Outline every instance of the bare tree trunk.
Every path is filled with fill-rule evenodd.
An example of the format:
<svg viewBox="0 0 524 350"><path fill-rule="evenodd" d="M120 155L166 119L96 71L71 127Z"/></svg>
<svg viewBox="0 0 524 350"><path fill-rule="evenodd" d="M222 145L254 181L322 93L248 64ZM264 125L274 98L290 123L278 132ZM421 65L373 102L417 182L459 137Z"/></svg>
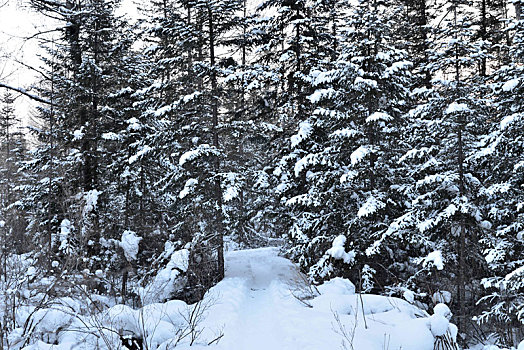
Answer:
<svg viewBox="0 0 524 350"><path fill-rule="evenodd" d="M486 41L487 39L487 7L486 0L482 0L481 3L481 8L480 10L481 16L480 35L482 40ZM487 62L486 57L482 57L480 63L480 67L479 72L482 77L486 77L487 67Z"/></svg>
<svg viewBox="0 0 524 350"><path fill-rule="evenodd" d="M466 229L463 215L461 214L459 225L460 225L460 231L458 245L459 267L457 284L458 300L460 313L458 321L459 330L465 331L465 286L466 282L465 271L465 251ZM464 170L464 162L463 139L462 133L465 124L462 116L459 115L457 135L458 159L459 185L459 192L461 197L465 195ZM457 46L455 52L455 79L457 95L459 90L460 80L460 70L459 51ZM455 34L457 29L457 4L455 0L454 5L454 20ZM457 34L456 33L454 39L458 39Z"/></svg>
<svg viewBox="0 0 524 350"><path fill-rule="evenodd" d="M245 98L246 91L245 90L245 80L246 54L247 56L246 47L246 27L247 9L247 5L246 0L243 0L243 29L242 52L242 59L241 63L243 72L241 82L240 114L243 121L245 120L246 103ZM242 186L240 190L239 199L240 222L239 223L240 241L245 243L246 237L245 223L244 216L245 208L244 187ZM241 137L239 137L239 162L244 166L244 139Z"/></svg>
<svg viewBox="0 0 524 350"><path fill-rule="evenodd" d="M54 160L55 156L54 151L55 151L54 138L55 126L53 98L54 100L54 81L55 75L54 58L53 60L51 70L52 70L51 83L51 91L50 122L49 140L50 150L50 156L48 188L48 197L47 220L47 240L48 254L51 254L52 246L52 231L51 222L52 218L51 207L51 203L53 203L53 196L52 183L54 176ZM53 51L54 49L54 40L53 42Z"/></svg>
<svg viewBox="0 0 524 350"><path fill-rule="evenodd" d="M127 265L124 269L122 277L122 284L121 288L122 300L122 304L126 305L127 286L128 276L129 272L128 267Z"/></svg>
<svg viewBox="0 0 524 350"><path fill-rule="evenodd" d="M211 73L211 87L212 109L212 127L213 145L217 150L219 146L218 131L218 90L215 66L215 31L213 13L211 7L208 7L209 42ZM218 260L218 278L219 280L223 279L225 271L224 264L224 247L222 221L222 199L220 179L218 175L220 167L220 162L218 157L215 157L214 167L215 181L215 195L217 203L216 222L216 233Z"/></svg>

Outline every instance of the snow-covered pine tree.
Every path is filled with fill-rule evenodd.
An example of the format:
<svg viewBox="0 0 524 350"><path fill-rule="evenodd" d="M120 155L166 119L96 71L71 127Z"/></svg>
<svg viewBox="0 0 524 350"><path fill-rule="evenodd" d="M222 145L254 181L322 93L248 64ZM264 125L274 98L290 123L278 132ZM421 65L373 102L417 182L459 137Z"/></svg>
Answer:
<svg viewBox="0 0 524 350"><path fill-rule="evenodd" d="M21 164L24 160L27 152L24 137L21 131L20 119L17 117L14 105L15 100L13 94L9 92L5 92L0 100L0 220L0 275L5 276L7 258L13 254L26 253L31 246L25 231L26 222L24 212L20 210L17 202L21 193L20 189L26 184L26 176L21 170Z"/></svg>
<svg viewBox="0 0 524 350"><path fill-rule="evenodd" d="M336 56L338 27L343 15L344 1L333 1L329 0L312 3L301 0L268 0L261 4L259 8L260 20L257 24L258 39L257 62L268 64L274 79L274 102L280 125L290 136L299 124L311 113L311 106L307 97L313 92L307 77L312 68L318 65L324 60L331 59Z"/></svg>
<svg viewBox="0 0 524 350"><path fill-rule="evenodd" d="M398 10L399 16L405 16L406 20L397 23L395 39L398 45L406 50L411 58L413 65L413 72L416 78L416 87L429 87L432 78L431 73L427 66L428 57L428 53L430 46L430 36L432 28L430 24L434 19L433 14L436 12L431 4L438 5L427 0L404 0Z"/></svg>
<svg viewBox="0 0 524 350"><path fill-rule="evenodd" d="M147 74L148 62L143 54L135 51L132 47L139 39L135 33L137 28L128 24L124 18L114 18L115 36L109 47L108 58L104 65L104 75L111 79L100 101L100 134L98 143L99 161L99 186L104 189L97 204L99 209L100 241L101 247L100 258L108 272L121 271L122 283L120 291L124 304L127 297L127 283L129 272L138 267L144 267L137 274L144 274L150 271L151 262L164 248L164 242L159 236L165 223L162 219L163 206L159 205L157 200L153 173L158 169L150 168L142 159L147 150L140 148L140 142L147 134L140 118L141 110L135 104L139 99L134 93L148 85L152 80ZM136 247L137 253L130 253L125 239L137 239L141 248Z"/></svg>
<svg viewBox="0 0 524 350"><path fill-rule="evenodd" d="M491 75L492 71L508 62L508 47L510 43L510 37L507 30L508 22L508 1L504 0L489 1L487 0L482 0L472 6L478 7L472 20L473 28L475 28L470 40L483 49L483 55L479 59L477 68L480 77L484 78Z"/></svg>
<svg viewBox="0 0 524 350"><path fill-rule="evenodd" d="M375 237L387 228L391 219L398 215L403 205L400 194L394 186L399 176L395 163L405 148L399 137L403 123L402 116L408 104L408 87L411 83L410 64L405 51L398 49L392 39L395 3L387 4L370 1L361 1L351 11L338 40L340 51L335 61L316 66L309 75L310 83L316 90L308 98L316 107L310 118L300 124L299 132L290 139L294 151L289 157L292 168L290 177L300 184L292 191L286 190L286 205L293 210L293 226L290 233L292 245L290 253L316 280L337 275L358 280L360 272L369 261L365 252ZM386 270L377 257L373 257L376 263L372 268L388 278ZM357 269L348 268L355 260L359 263Z"/></svg>
<svg viewBox="0 0 524 350"><path fill-rule="evenodd" d="M37 106L37 113L29 130L37 141L37 146L30 151L28 159L24 164L23 171L31 175L31 180L23 189L24 194L20 201L20 205L27 214L29 221L27 231L37 248L34 253L35 257L42 262L44 267L49 268L60 245L68 246L69 238L66 234L61 234L61 224L70 222L67 215L72 214L68 207L71 203L72 182L79 177L74 170L79 161L78 149L66 149L66 135L73 118L66 118L64 112L68 95L57 93L61 91L69 91L70 82L68 82L70 70L69 59L71 52L63 41L57 42L54 38L41 44L46 55L42 55L42 62L46 67L41 70L45 72L39 85L39 94L49 103ZM53 8L44 7L39 5L38 10L54 13ZM64 38L68 30L64 28ZM64 106L63 110L57 106Z"/></svg>
<svg viewBox="0 0 524 350"><path fill-rule="evenodd" d="M407 256L401 260L404 265L402 276L407 282L408 288L415 288L418 292L433 293L442 289L454 291L453 302L458 311L459 328L464 330L466 323L466 307L470 313L474 302L466 293L466 288L471 290L485 270L485 265L480 256L479 238L484 234L486 229L478 194L483 186L468 157L473 153L477 138L483 132L482 127L486 125L486 110L476 69L484 54L479 46L472 41L471 18L467 4L455 1L445 4L442 31L433 33L435 44L430 52L428 66L434 77L431 89L414 89L414 96L420 102L409 114L409 127L404 133L412 149L405 153L399 161L404 167L405 177L409 180L402 185L401 190L408 196L407 209L402 215L394 219L376 245L380 246L384 240L393 239L406 251ZM428 273L416 272L421 269Z"/></svg>
<svg viewBox="0 0 524 350"><path fill-rule="evenodd" d="M178 165L178 160L184 148L189 148L201 130L202 114L198 106L203 81L199 69L199 63L203 58L204 47L200 45L204 37L197 16L199 10L195 3L182 1L154 1L144 10L148 17L144 39L146 40L145 57L148 63L144 73L148 77L146 86L133 93L138 100L137 105L141 112L129 126L129 133L135 135L132 150L128 155L130 176L130 186L135 187L131 192L144 194L143 190L148 191L160 214L162 223L160 244L164 244L167 239L182 246L192 240L192 216L180 202L179 193L184 188L183 169ZM139 190L134 179L140 183L149 182L150 186Z"/></svg>
<svg viewBox="0 0 524 350"><path fill-rule="evenodd" d="M276 1L270 0L262 4L259 9L261 18L256 28L259 34L258 42L260 47L257 51L257 62L265 65L268 69L269 85L269 103L274 114L272 119L283 131L271 143L273 153L279 161L272 164L266 170L272 174L270 179L278 197L282 198L281 204L285 203L286 199L302 191L300 181L296 181L293 169L299 155L290 139L312 113L313 107L308 97L314 91L309 76L311 71L327 65L337 54L339 29L344 17L345 1L322 1L315 3L304 1ZM277 212L280 231L285 232L293 225L293 215L285 205L281 205Z"/></svg>
<svg viewBox="0 0 524 350"><path fill-rule="evenodd" d="M274 112L278 76L269 63L257 58L260 46L266 44L265 31L265 23L255 14L250 14L247 1L243 1L240 15L237 21L239 25L223 43L233 52L240 53L222 61L226 69L223 84L224 94L230 98L223 105L227 111L221 128L224 154L223 168L227 175L223 188L224 194L224 211L226 222L233 239L246 246L265 244L268 239L278 231L280 221L277 215L279 211L278 200L272 190L271 162L278 156L275 144L282 134L282 129L276 125L279 119L278 113Z"/></svg>
<svg viewBox="0 0 524 350"><path fill-rule="evenodd" d="M51 2L34 0L31 5L45 15L58 19L57 25L62 35L44 43L48 53L42 58L47 70L42 80L40 93L49 101L48 105L40 107L39 117L43 126L35 129L40 143L28 165L40 179L28 191L24 201L32 217L31 229L46 248L42 251L49 263L59 255L62 263L73 269L86 268L92 271L106 263L102 253L108 249L103 243L117 234L113 230L120 219L112 209L114 197L112 191L116 170L108 153L114 150L103 136L114 131L116 125L123 124L124 113L131 103L129 99L114 97L126 95L121 91L130 80L133 56L130 50L132 42L131 37L123 35L126 25L124 21L115 17L114 12L118 2L108 0ZM114 245L107 257L114 257Z"/></svg>
<svg viewBox="0 0 524 350"><path fill-rule="evenodd" d="M158 3L152 8L154 21L151 26L151 38L153 42L148 51L151 57L153 82L150 86L136 93L142 96L143 119L149 129L145 138L140 141L141 147L148 150L146 158L160 172L157 183L161 188L160 193L166 202L166 214L168 221L168 230L174 243L191 248L190 265L188 272L188 285L182 296L187 299L194 300L201 298L206 289L223 277L223 187L230 181L235 188L238 178L225 171L220 158L224 158L222 137L226 130L227 115L223 92L222 77L231 72L232 57L221 57L225 41L238 23L236 14L241 7L241 1L198 1L194 2L175 1Z"/></svg>
<svg viewBox="0 0 524 350"><path fill-rule="evenodd" d="M489 276L481 281L488 294L482 297L481 304L485 307L478 319L481 324L498 333L501 343L510 346L516 346L522 335L517 325L524 323L524 286L523 282L524 260L524 151L524 104L521 97L524 93L524 20L515 19L511 22L509 33L513 39L509 50L511 63L501 68L493 74L493 90L492 99L496 112L491 116L489 133L481 140L478 152L473 156L484 176L485 189L480 193L486 204L486 212L490 225L489 235L485 236L482 242L484 250L483 252L489 268Z"/></svg>

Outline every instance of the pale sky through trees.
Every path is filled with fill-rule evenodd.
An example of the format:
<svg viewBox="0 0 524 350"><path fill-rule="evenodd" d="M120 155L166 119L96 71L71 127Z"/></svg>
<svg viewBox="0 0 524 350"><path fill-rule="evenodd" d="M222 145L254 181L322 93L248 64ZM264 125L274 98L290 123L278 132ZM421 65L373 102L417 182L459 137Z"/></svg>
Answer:
<svg viewBox="0 0 524 350"><path fill-rule="evenodd" d="M17 62L21 61L28 65L39 66L39 59L36 54L38 48L38 44L37 40L24 40L38 31L40 26L38 19L39 16L25 6L22 1L18 1L8 0L6 4L0 9L0 39L2 42L2 47L0 50L0 79L6 83L18 86L28 87L35 78L35 74ZM31 101L23 97L18 97L15 103L17 110L26 117L31 109Z"/></svg>
<svg viewBox="0 0 524 350"><path fill-rule="evenodd" d="M0 49L0 80L13 86L28 89L38 77L37 73L24 66L25 65L37 68L41 65L38 37L33 37L38 33L52 28L48 18L36 13L30 8L29 1L23 0L2 0L0 4L0 41L2 45ZM16 99L15 108L23 119L23 127L28 125L34 104L28 97L20 96ZM132 0L123 0L121 9L118 11L118 15L128 15L132 18L138 17L137 7ZM56 32L46 35L61 35Z"/></svg>

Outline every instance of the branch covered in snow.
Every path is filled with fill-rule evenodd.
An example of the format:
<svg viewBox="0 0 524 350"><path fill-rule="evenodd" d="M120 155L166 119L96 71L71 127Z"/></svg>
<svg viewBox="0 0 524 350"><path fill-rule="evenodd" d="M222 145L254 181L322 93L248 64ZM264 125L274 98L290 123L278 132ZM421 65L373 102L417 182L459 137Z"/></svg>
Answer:
<svg viewBox="0 0 524 350"><path fill-rule="evenodd" d="M35 101L46 104L51 105L55 105L54 103L50 101L38 96L31 93L25 89L21 88L14 87L1 82L0 83L0 87L3 88L17 92Z"/></svg>

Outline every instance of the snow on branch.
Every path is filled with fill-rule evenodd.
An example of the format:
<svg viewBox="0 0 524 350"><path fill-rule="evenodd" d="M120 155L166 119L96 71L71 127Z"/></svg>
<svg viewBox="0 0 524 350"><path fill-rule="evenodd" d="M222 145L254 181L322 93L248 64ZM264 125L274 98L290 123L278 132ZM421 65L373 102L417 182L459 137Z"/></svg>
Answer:
<svg viewBox="0 0 524 350"><path fill-rule="evenodd" d="M346 252L344 247L346 242L346 237L343 235L338 235L334 240L331 248L326 251L326 254L337 260L343 260L347 264L351 264L354 260L356 255L354 251Z"/></svg>
<svg viewBox="0 0 524 350"><path fill-rule="evenodd" d="M219 157L220 153L214 146L210 146L209 144L201 144L196 148L192 150L188 151L181 155L180 159L179 160L179 165L182 166L188 162L190 162L200 157L205 156L214 155Z"/></svg>
<svg viewBox="0 0 524 350"><path fill-rule="evenodd" d="M45 99L31 93L25 89L21 88L14 87L1 82L0 81L0 86L1 88L5 88L19 93L35 101L46 104L51 105L55 105L50 101Z"/></svg>
<svg viewBox="0 0 524 350"><path fill-rule="evenodd" d="M431 266L435 266L438 270L443 270L444 268L444 263L441 251L439 250L435 250L427 255L425 258L421 259L421 261L424 267L426 267L431 263L430 267Z"/></svg>
<svg viewBox="0 0 524 350"><path fill-rule="evenodd" d="M470 112L470 110L467 104L454 102L450 104L445 111L445 114L450 114L464 112Z"/></svg>
<svg viewBox="0 0 524 350"><path fill-rule="evenodd" d="M370 147L366 146L361 146L350 155L351 163L354 166L360 163L368 154L372 153L372 149Z"/></svg>
<svg viewBox="0 0 524 350"><path fill-rule="evenodd" d="M304 121L299 124L299 129L298 133L292 136L290 140L291 142L291 146L293 147L297 147L302 141L307 139L313 132L313 128L312 124L308 121Z"/></svg>
<svg viewBox="0 0 524 350"><path fill-rule="evenodd" d="M366 217L373 214L379 210L380 210L386 207L386 203L383 202L379 200L375 197L374 196L370 196L366 201L360 208L358 211L357 216L360 218Z"/></svg>

